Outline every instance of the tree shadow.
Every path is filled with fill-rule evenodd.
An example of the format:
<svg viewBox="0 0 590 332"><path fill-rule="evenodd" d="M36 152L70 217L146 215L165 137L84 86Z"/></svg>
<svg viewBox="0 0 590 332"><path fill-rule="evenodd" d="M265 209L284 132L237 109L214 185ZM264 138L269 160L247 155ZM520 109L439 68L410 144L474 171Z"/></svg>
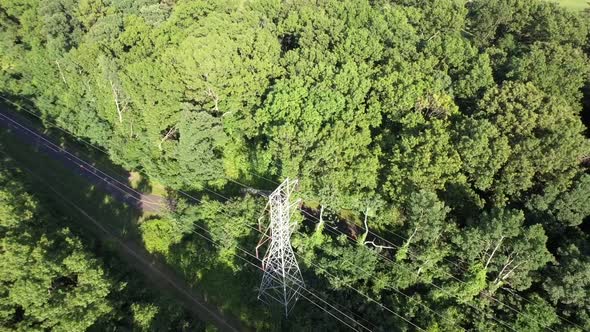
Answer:
<svg viewBox="0 0 590 332"><path fill-rule="evenodd" d="M34 188L35 192L52 202L56 213L61 213L65 215L79 215L81 210L92 216L98 221L107 225L116 230L118 235L125 237L131 234L137 234L135 226L142 212L132 206L118 201L109 193L103 190L99 184L87 182L87 179L64 165L60 161L45 155L39 146L32 146L19 140L11 133L4 130L0 132L1 142L0 149L14 160L14 163L26 173L28 173L27 182L30 188ZM86 223L80 223L85 228Z"/></svg>
<svg viewBox="0 0 590 332"><path fill-rule="evenodd" d="M144 193L148 193L152 191L152 186L151 184L145 176L141 176L140 175L139 180L135 185L136 189L141 192Z"/></svg>
<svg viewBox="0 0 590 332"><path fill-rule="evenodd" d="M261 272L255 267L257 263L250 257L237 250L235 254L248 260L247 262L232 254L227 255L232 261L225 261L221 259L223 255L219 246L211 241L212 235L204 223L193 232L186 235L181 242L173 245L167 258L167 262L172 265L193 288L198 290L208 302L219 304L222 311L239 318L244 324L257 330L261 329L260 323L265 321L264 325L273 320L268 311L257 298L257 291L261 278ZM237 241L240 248L244 248L246 243L252 243L249 235Z"/></svg>

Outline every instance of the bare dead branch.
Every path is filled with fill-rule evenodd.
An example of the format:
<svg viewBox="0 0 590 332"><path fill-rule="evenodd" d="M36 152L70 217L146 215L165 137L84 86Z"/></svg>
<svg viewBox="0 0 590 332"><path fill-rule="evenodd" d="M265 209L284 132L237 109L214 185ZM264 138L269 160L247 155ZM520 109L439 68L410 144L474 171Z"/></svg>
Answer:
<svg viewBox="0 0 590 332"><path fill-rule="evenodd" d="M504 236L502 236L493 250L488 259L484 267L484 269L488 269L487 268L492 259L495 254L495 253L500 246L504 238Z"/></svg>
<svg viewBox="0 0 590 332"><path fill-rule="evenodd" d="M517 268L523 263L525 263L523 262L525 261L521 262L517 264L508 272L502 277L502 280L504 280L508 278L515 270Z"/></svg>
<svg viewBox="0 0 590 332"><path fill-rule="evenodd" d="M214 103L214 108L212 109L216 112L220 111L219 110L218 104L219 100L219 96L210 88L212 87L208 87L206 93L209 98L213 99Z"/></svg>
<svg viewBox="0 0 590 332"><path fill-rule="evenodd" d="M122 123L122 112L119 103L119 99L118 94L116 90L112 81L113 80L109 80L111 87L113 95L114 101L115 101L116 109L118 115L119 121L119 123Z"/></svg>
<svg viewBox="0 0 590 332"><path fill-rule="evenodd" d="M373 240L371 241L365 241L364 244L366 245L370 244L374 246L375 248L384 249L395 249L394 247L381 245L376 244Z"/></svg>
<svg viewBox="0 0 590 332"><path fill-rule="evenodd" d="M162 150L162 145L170 136L175 134L177 129L176 129L175 125L174 127L170 128L162 140L161 140L159 144L158 143L159 150Z"/></svg>
<svg viewBox="0 0 590 332"><path fill-rule="evenodd" d="M58 60L55 60L55 62L57 65L58 70L62 79L62 80L67 87L68 85L68 84L62 71L60 64Z"/></svg>

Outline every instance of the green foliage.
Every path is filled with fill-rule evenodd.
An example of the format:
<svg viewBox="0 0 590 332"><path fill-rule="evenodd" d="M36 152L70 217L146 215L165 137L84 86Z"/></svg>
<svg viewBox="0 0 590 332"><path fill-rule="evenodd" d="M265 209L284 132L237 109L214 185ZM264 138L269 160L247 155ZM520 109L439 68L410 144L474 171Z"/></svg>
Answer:
<svg viewBox="0 0 590 332"><path fill-rule="evenodd" d="M447 109L443 107L441 111L426 109L427 112L436 112L430 120L420 113L409 114L400 121L404 128L397 133L392 145L387 173L387 180L383 185L391 200L399 201L411 195L414 191L422 189L432 191L442 189L447 182L458 178L461 164L459 155L452 145L452 138L448 129L449 121L435 117L440 116L445 117Z"/></svg>
<svg viewBox="0 0 590 332"><path fill-rule="evenodd" d="M545 328L549 328L559 321L559 318L552 306L541 298L537 296L531 303L525 305L524 309L519 314L515 323L515 327L520 331L537 331Z"/></svg>
<svg viewBox="0 0 590 332"><path fill-rule="evenodd" d="M576 226L581 224L590 214L590 200L588 200L588 194L590 191L590 175L584 174L572 185L570 190L564 193L554 202L552 210L555 211L556 218L561 222L570 226Z"/></svg>
<svg viewBox="0 0 590 332"><path fill-rule="evenodd" d="M339 329L317 309L301 310L298 323L273 321L270 313L256 306L251 292L259 281L235 255L254 248L259 236L254 230L264 202L238 190L241 183L266 191L286 177L299 178L298 196L324 212L321 226L299 223L294 243L307 279L354 313L378 323L383 330L412 329L405 321L387 317L367 299L349 295L347 284L372 295L430 330L509 330L568 329L556 314L588 327L587 300L587 219L590 214L590 178L587 173L590 144L581 115L587 114L583 101L589 85L588 45L590 24L587 16L542 0L340 1L193 1L5 0L0 6L0 93L35 107L42 117L108 151L111 159L126 168L141 171L169 188L189 191L202 202L193 206L170 194L177 207L169 216L144 221L139 228L147 250L161 254L187 278L259 330ZM0 190L0 232L37 220L35 200ZM129 306L138 329L149 330L165 326L167 307L146 301ZM30 242L40 252L54 247L77 252L75 241L68 246L48 235ZM532 303L504 294L506 289L532 299ZM355 226L366 217L370 232L364 233ZM346 232L353 241L331 234L335 227ZM517 309L518 313L491 299L491 295ZM444 315L444 322L420 303ZM220 244L214 247L194 231ZM55 266L74 270L58 259ZM213 189L223 196L208 197Z"/></svg>
<svg viewBox="0 0 590 332"><path fill-rule="evenodd" d="M581 100L582 96L581 89L590 74L590 62L587 57L581 49L572 47L568 45L562 46L554 44L539 43L535 43L528 52L520 58L516 58L510 66L512 69L507 75L508 78L532 83L541 90L550 95L562 97L567 101L569 105L576 105ZM569 75L569 73L576 73L576 75Z"/></svg>
<svg viewBox="0 0 590 332"><path fill-rule="evenodd" d="M497 127L492 123L486 119L478 120L470 118L465 118L458 124L457 133L457 148L463 163L461 169L466 175L469 182L472 183L473 187L480 190L487 190L493 185L495 176L506 162L510 154L510 147L508 138L501 135Z"/></svg>
<svg viewBox="0 0 590 332"><path fill-rule="evenodd" d="M431 280L438 272L437 267L448 253L449 247L445 240L448 234L451 234L456 231L454 223L446 218L450 209L439 200L436 194L424 191L421 191L416 193L412 193L406 205L405 212L406 219L404 223L405 228L403 236L406 240L396 253L396 260L400 262L405 262L405 268L411 271L418 270L416 281L420 279L425 280Z"/></svg>
<svg viewBox="0 0 590 332"><path fill-rule="evenodd" d="M0 224L0 330L30 331L53 330L65 331L76 330L91 330L140 329L153 331L176 330L180 327L198 331L203 325L166 295L154 292L132 268L120 259L110 242L99 243L100 233L86 232L84 227L88 222L85 216L74 213L69 204L63 211L60 202L61 196L55 197L53 192L40 191L35 178L29 178L30 170L21 171L20 164L23 159L5 159L6 154L1 150L0 171L0 217L6 223ZM159 313L152 322L148 323L149 313L145 310L142 322L132 320L134 308L142 308L146 306ZM101 210L115 209L94 197L91 202ZM42 167L50 168L53 176L61 176L58 170L45 163ZM119 223L126 215L118 210ZM85 209L100 219L99 213ZM6 149L7 142L3 140L2 150ZM81 183L70 178L71 183ZM79 204L83 206L85 201L79 200ZM3 132L3 138L10 137ZM26 150L19 144L18 149ZM106 223L103 227L112 227Z"/></svg>
<svg viewBox="0 0 590 332"><path fill-rule="evenodd" d="M53 217L46 213L18 182L9 178L14 175L3 170L0 174L0 181L2 185L0 207L3 223L0 229L1 238L0 263L0 326L5 329L24 331L49 329L65 331L70 330L85 330L114 309L108 297L116 286L106 275L100 263L87 252L79 239L66 228L60 229L50 225Z"/></svg>
<svg viewBox="0 0 590 332"><path fill-rule="evenodd" d="M492 167L498 170L493 176L494 195L497 202L501 204L512 199L518 199L522 193L530 189L537 184L542 184L557 177L569 179L575 174L578 168L577 160L587 151L588 141L582 134L584 127L578 115L566 104L562 100L541 93L534 85L509 82L501 87L490 91L481 101L472 118L490 121L498 130L497 138L490 142L501 152L493 157L497 159Z"/></svg>
<svg viewBox="0 0 590 332"><path fill-rule="evenodd" d="M475 40L479 45L488 45L493 41L502 38L507 35L514 35L520 41L524 43L530 43L534 41L551 42L561 44L569 43L576 46L582 46L588 33L588 23L581 15L561 7L556 2L546 1L504 0L494 0L488 1L481 0L472 2L470 10L472 32Z"/></svg>
<svg viewBox="0 0 590 332"><path fill-rule="evenodd" d="M547 292L551 301L555 304L560 303L579 308L583 308L587 306L589 301L587 294L589 289L588 280L590 262L587 252L583 252L587 248L579 248L574 244L570 244L562 247L558 250L558 265L549 267L549 275L543 284L543 287Z"/></svg>
<svg viewBox="0 0 590 332"><path fill-rule="evenodd" d="M139 229L140 229L143 241L147 250L152 253L158 253L165 256L168 255L171 245L177 243L181 240L182 236L176 224L171 220L163 218L152 219L146 220L140 224Z"/></svg>
<svg viewBox="0 0 590 332"><path fill-rule="evenodd" d="M506 284L515 289L524 289L529 288L533 280L533 273L554 259L546 247L547 237L541 225L534 225L523 228L524 215L521 211L496 209L482 214L479 221L475 222L455 237L454 241L461 249L464 254L463 258L472 264L482 264L488 275L490 283L489 287L492 292L499 287Z"/></svg>
<svg viewBox="0 0 590 332"><path fill-rule="evenodd" d="M219 260L234 269L238 269L243 263L233 255L242 253L237 249L241 242L248 238L257 226L255 222L258 218L263 207L260 200L248 196L243 199L230 201L225 203L221 203L216 201L204 201L198 208L196 219L191 222L196 223L201 223L208 229L211 239L219 244ZM200 231L196 226L195 230Z"/></svg>
<svg viewBox="0 0 590 332"><path fill-rule="evenodd" d="M331 246L323 244L323 252L318 263L323 268L318 272L325 271L330 275L324 275L335 289L342 289L347 285L354 284L363 280L368 280L373 274L378 259L376 254L364 246L353 247ZM346 240L340 239L341 243Z"/></svg>
<svg viewBox="0 0 590 332"><path fill-rule="evenodd" d="M135 303L131 305L131 310L133 313L133 319L140 330L144 331L148 331L155 317L158 314L159 308L151 304L143 305Z"/></svg>
<svg viewBox="0 0 590 332"><path fill-rule="evenodd" d="M443 291L437 291L437 296L444 297L456 297L459 303L467 303L474 300L474 298L487 288L487 272L482 263L476 263L470 266L469 269L464 276L463 282L453 282L452 285Z"/></svg>

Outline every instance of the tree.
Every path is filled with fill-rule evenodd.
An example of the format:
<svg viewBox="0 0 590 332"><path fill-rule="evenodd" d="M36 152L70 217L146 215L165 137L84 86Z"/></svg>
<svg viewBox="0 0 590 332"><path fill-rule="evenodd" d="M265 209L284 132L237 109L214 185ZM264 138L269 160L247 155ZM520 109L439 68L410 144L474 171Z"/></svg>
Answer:
<svg viewBox="0 0 590 332"><path fill-rule="evenodd" d="M576 308L581 309L588 306L588 299L587 295L590 287L588 280L590 261L584 247L580 248L574 244L569 244L559 248L557 255L557 264L548 267L549 276L543 283L543 287L554 304L560 303L573 308L573 310L567 309L569 314L575 314Z"/></svg>
<svg viewBox="0 0 590 332"><path fill-rule="evenodd" d="M578 167L577 159L584 155L588 142L582 135L584 128L579 118L569 106L558 99L544 94L531 84L507 82L502 87L493 90L485 95L472 117L478 121L487 120L497 128L499 136L492 144L503 153L495 158L493 169L499 169L494 175L492 185L494 198L498 204L502 204L509 200L519 199L520 195L539 183L545 183L554 178L570 179L576 174ZM510 150L507 152L506 141ZM468 142L462 144L474 144Z"/></svg>
<svg viewBox="0 0 590 332"><path fill-rule="evenodd" d="M158 314L159 308L151 304L144 305L136 304L134 303L131 307L133 314L133 318L139 328L143 331L149 331L152 324L156 315Z"/></svg>
<svg viewBox="0 0 590 332"><path fill-rule="evenodd" d="M548 184L545 188L543 194L532 195L531 199L527 202L527 207L533 211L539 213L544 213L548 222L552 222L557 221L561 226L569 227L581 225L586 217L590 215L590 208L587 198L590 192L590 177L586 174L580 174L570 181L565 182L559 181L555 181ZM563 227L558 227L557 231L563 231Z"/></svg>
<svg viewBox="0 0 590 332"><path fill-rule="evenodd" d="M199 188L208 183L224 183L223 156L223 148L227 140L219 118L216 118L205 112L192 112L186 111L175 128L169 128L168 135L173 137L162 142L163 158L154 165L160 176L176 187L188 187Z"/></svg>
<svg viewBox="0 0 590 332"><path fill-rule="evenodd" d="M470 2L470 12L471 28L476 44L486 46L497 40L509 35L514 35L520 43L527 44L537 41L548 42L553 42L561 44L570 44L577 47L584 45L588 30L588 25L582 16L561 6L557 3L538 1L510 0L499 0L485 1L481 0Z"/></svg>
<svg viewBox="0 0 590 332"><path fill-rule="evenodd" d="M141 223L139 227L143 241L147 250L152 253L158 253L167 256L170 251L170 246L181 241L182 235L179 231L178 227L174 224L174 222L168 219L155 218L147 220Z"/></svg>
<svg viewBox="0 0 590 332"><path fill-rule="evenodd" d="M510 79L526 82L531 82L538 88L547 94L565 99L568 103L575 110L579 109L578 106L582 97L581 89L590 73L590 62L581 49L572 47L568 45L560 46L555 44L535 43L528 52L519 58L515 58L510 66L513 69L506 75Z"/></svg>
<svg viewBox="0 0 590 332"><path fill-rule="evenodd" d="M446 119L447 113L456 112L456 110L449 110L443 105L438 106L436 100L433 105L425 107L423 111L430 115L424 115L418 112L406 115L400 122L403 127L392 140L392 147L389 153L388 167L386 168L387 180L383 185L383 189L393 201L403 202L412 192L422 190L433 191L442 189L448 181L459 181L460 157L452 145L452 138L449 131L450 121Z"/></svg>
<svg viewBox="0 0 590 332"><path fill-rule="evenodd" d="M409 272L412 276L408 283L400 281L399 287L406 288L416 283L431 281L441 273L442 265L447 265L443 261L445 257L450 254L448 236L456 232L456 226L452 220L447 219L447 214L451 211L438 198L436 194L422 190L411 195L404 208L404 229L401 233L404 240L396 253L396 261L400 262L398 269L403 269Z"/></svg>
<svg viewBox="0 0 590 332"><path fill-rule="evenodd" d="M559 322L559 317L552 306L546 301L539 296L535 296L532 302L525 305L522 311L519 312L514 326L520 331L537 331L546 328L550 328Z"/></svg>
<svg viewBox="0 0 590 332"><path fill-rule="evenodd" d="M169 215L144 220L139 227L148 250L165 255L168 263L258 330L340 329L321 309L297 309L298 322L277 321L250 294L260 280L236 255L253 248L259 236L253 230L263 204L236 187L243 184L262 194L286 177L299 178L298 193L306 207L319 209L319 225L305 220L293 240L308 282L352 313L377 323L376 330L410 329L400 317L383 317L383 308L347 289L347 283L402 313L421 327L432 330L510 330L567 329L567 324L556 321L556 313L586 327L590 321L582 298L587 257L585 226L589 213L590 182L588 172L590 144L582 119L581 88L588 87L588 17L545 0L439 0L281 2L199 1L4 0L0 6L0 91L32 109L50 126L54 124L106 150L110 158L125 169L142 171L165 186L174 208ZM134 316L137 329L179 329L191 325L182 313L173 313L173 305L142 298L131 303L114 302L108 317L128 327ZM37 220L36 201L0 190L0 231ZM61 248L61 240L76 237L50 231L31 234L30 247L41 252ZM187 190L202 202L194 205L176 196L174 189ZM353 244L329 233L333 226L355 240ZM65 264L45 257L59 270ZM102 330L107 319L95 319Z"/></svg>
<svg viewBox="0 0 590 332"><path fill-rule="evenodd" d="M546 247L547 238L541 225L534 225L523 228L524 215L521 211L511 210L494 209L483 213L479 221L475 221L462 232L455 235L453 240L460 249L464 259L470 264L480 264L487 273L489 291L493 293L501 286L506 285L517 290L527 289L531 285L535 272L553 259Z"/></svg>
<svg viewBox="0 0 590 332"><path fill-rule="evenodd" d="M25 192L23 186L12 178L14 174L1 171L0 176L2 187L0 194L0 212L3 221L0 230L2 241L0 255L0 326L6 329L21 330L49 329L56 330L85 330L113 310L109 295L116 287L106 274L99 261L86 252L80 240L66 228L51 228L52 217L41 208L33 197Z"/></svg>
<svg viewBox="0 0 590 332"><path fill-rule="evenodd" d="M200 223L200 227L193 226L195 230L202 233L203 226L207 229L212 240L219 244L218 249L219 253L218 257L221 262L233 269L238 270L244 263L235 257L236 254L242 256L243 252L239 248L246 239L253 239L252 233L256 233L255 239L261 235L253 231L257 228L256 222L264 208L261 201L251 196L247 196L242 199L235 199L222 203L212 200L203 201L196 213L192 223Z"/></svg>
<svg viewBox="0 0 590 332"><path fill-rule="evenodd" d="M489 189L493 184L495 175L499 172L510 156L511 150L508 138L501 135L497 127L489 121L484 119L480 120L476 120L467 116L459 122L455 131L457 136L457 149L460 155L462 163L461 171L466 174L468 182L472 183L474 188L484 191Z"/></svg>

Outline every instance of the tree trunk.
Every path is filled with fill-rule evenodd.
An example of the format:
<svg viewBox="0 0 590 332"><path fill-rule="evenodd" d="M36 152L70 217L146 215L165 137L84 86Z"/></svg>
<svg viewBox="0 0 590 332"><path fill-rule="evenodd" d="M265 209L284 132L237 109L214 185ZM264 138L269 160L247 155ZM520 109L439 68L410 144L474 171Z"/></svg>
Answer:
<svg viewBox="0 0 590 332"><path fill-rule="evenodd" d="M110 82L109 80L111 87L113 95L113 96L115 103L119 121L119 123L122 123L122 113L119 102L118 94L116 90L112 81L111 79Z"/></svg>

